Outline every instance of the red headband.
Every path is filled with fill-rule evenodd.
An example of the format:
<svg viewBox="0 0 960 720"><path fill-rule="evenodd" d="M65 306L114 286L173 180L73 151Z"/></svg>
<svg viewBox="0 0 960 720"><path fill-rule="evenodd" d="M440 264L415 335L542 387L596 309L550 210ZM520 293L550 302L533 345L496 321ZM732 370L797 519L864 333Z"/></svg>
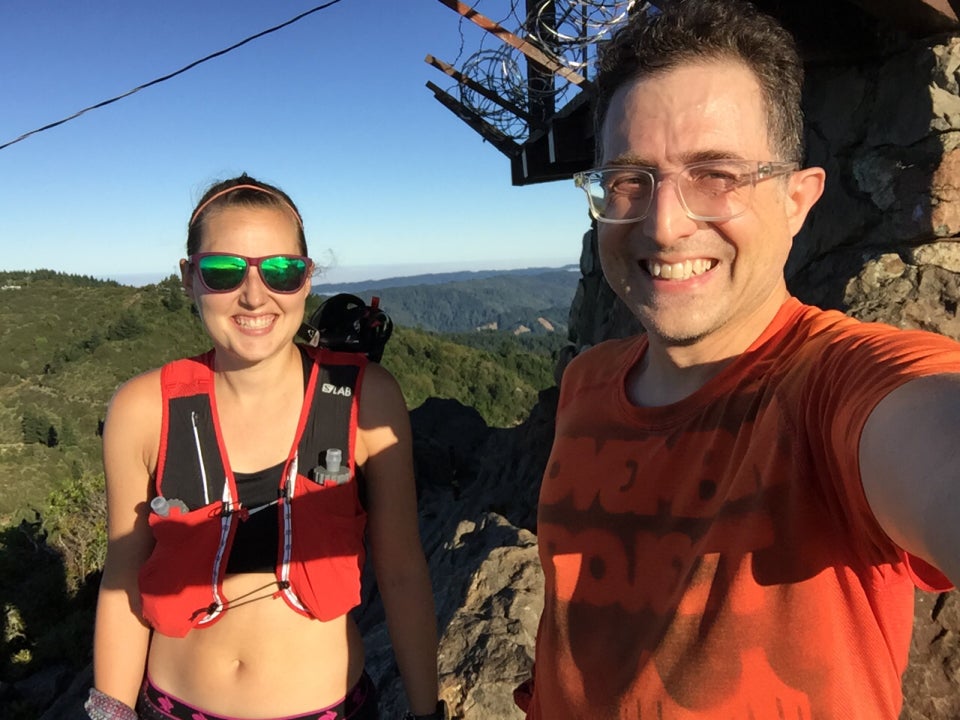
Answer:
<svg viewBox="0 0 960 720"><path fill-rule="evenodd" d="M286 200L275 192L256 185L246 184L238 184L222 190L214 194L201 204L195 211L190 220L188 227L192 227L202 212L214 201L222 196L239 189L249 189L264 193L273 197L278 200L290 210L296 218L302 231L303 228L302 219L294 207Z"/></svg>

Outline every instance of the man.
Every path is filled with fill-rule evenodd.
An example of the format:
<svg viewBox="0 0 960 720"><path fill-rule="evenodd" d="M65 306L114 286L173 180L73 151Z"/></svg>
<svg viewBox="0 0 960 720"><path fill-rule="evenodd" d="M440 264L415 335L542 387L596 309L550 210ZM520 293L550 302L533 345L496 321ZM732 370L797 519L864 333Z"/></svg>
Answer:
<svg viewBox="0 0 960 720"><path fill-rule="evenodd" d="M802 168L801 65L793 41L775 22L739 0L678 0L658 14L634 17L604 52L597 80L599 168L577 175L597 223L599 256L606 280L647 331L644 336L604 343L576 357L563 376L554 447L542 482L537 539L545 575L545 604L538 635L532 697L519 697L531 719L682 720L696 718L897 719L902 702L900 686L912 627L913 587L944 591L960 578L960 344L935 335L868 324L803 305L788 294L783 269L792 242L824 187L823 169Z"/></svg>

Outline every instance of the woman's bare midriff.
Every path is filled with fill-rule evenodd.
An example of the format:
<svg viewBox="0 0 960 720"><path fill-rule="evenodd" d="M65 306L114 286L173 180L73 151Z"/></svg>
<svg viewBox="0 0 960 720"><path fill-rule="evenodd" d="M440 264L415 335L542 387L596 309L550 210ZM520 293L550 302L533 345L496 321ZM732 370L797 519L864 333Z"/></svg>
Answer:
<svg viewBox="0 0 960 720"><path fill-rule="evenodd" d="M325 622L307 617L291 609L282 597L276 596L238 605L228 610L211 626L190 631L184 638L171 638L155 632L152 637L148 663L148 675L157 687L193 705L217 714L249 719L276 717L299 714L322 708L339 701L360 678L365 663L362 639L353 620L347 615ZM251 597L268 596L277 589L274 575L257 573L228 576L224 581L224 597L235 598L251 593Z"/></svg>

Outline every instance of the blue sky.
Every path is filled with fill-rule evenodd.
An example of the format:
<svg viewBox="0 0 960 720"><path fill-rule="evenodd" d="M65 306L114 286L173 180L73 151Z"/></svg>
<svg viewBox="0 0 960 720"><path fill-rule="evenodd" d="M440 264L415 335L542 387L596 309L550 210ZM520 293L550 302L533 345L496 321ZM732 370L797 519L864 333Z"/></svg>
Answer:
<svg viewBox="0 0 960 720"><path fill-rule="evenodd" d="M525 187L511 186L509 161L433 98L426 80L447 89L453 82L423 61L427 53L458 65L479 48L499 48L499 42L436 0L346 0L169 80L0 151L0 270L45 268L100 277L165 276L175 271L184 247L186 222L195 202L211 182L245 172L285 188L302 209L312 256L333 266L325 279L335 281L443 270L577 263L583 234L589 225L585 201L570 181ZM5 0L0 6L0 144L175 70L320 4L320 0L201 2L195 0L129 1ZM478 0L476 9L497 20L509 14L509 0Z"/></svg>

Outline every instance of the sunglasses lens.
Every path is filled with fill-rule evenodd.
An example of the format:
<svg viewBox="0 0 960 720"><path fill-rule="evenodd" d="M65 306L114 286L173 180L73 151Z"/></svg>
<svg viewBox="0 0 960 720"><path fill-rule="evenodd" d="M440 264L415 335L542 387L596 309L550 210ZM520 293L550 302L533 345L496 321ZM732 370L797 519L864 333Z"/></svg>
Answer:
<svg viewBox="0 0 960 720"><path fill-rule="evenodd" d="M227 255L211 255L200 258L198 262L199 271L204 285L212 291L219 292L229 291L238 287L243 281L247 268L247 260L242 257Z"/></svg>
<svg viewBox="0 0 960 720"><path fill-rule="evenodd" d="M261 275L264 282L270 289L279 292L295 292L302 287L307 276L308 264L304 258L289 256L278 256L263 259L260 264Z"/></svg>

